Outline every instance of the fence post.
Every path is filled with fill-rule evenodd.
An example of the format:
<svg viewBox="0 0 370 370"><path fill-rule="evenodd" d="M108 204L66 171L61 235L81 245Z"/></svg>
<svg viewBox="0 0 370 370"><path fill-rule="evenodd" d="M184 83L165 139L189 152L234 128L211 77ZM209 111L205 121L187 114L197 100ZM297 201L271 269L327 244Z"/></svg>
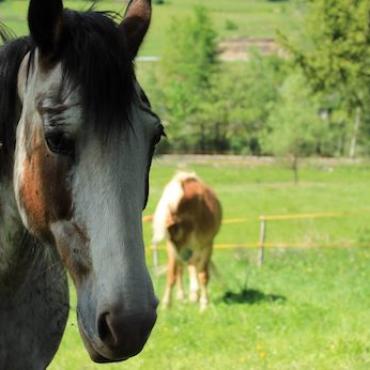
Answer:
<svg viewBox="0 0 370 370"><path fill-rule="evenodd" d="M258 266L261 267L264 261L264 254L266 235L266 223L267 221L264 216L260 216L260 230L259 245L258 262Z"/></svg>

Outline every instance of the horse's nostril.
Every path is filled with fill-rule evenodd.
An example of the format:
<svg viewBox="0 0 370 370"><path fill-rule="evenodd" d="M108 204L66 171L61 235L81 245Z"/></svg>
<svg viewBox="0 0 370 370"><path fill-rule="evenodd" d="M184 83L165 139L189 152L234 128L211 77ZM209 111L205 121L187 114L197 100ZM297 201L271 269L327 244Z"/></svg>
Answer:
<svg viewBox="0 0 370 370"><path fill-rule="evenodd" d="M107 324L106 319L107 314L105 313L101 315L100 316L98 319L97 328L99 337L103 342L109 333L109 329Z"/></svg>
<svg viewBox="0 0 370 370"><path fill-rule="evenodd" d="M109 352L115 357L130 357L135 355L140 352L146 341L156 321L156 314L154 309L153 312L147 312L140 314L122 315L109 312L105 312L99 315L97 323L97 332L101 341Z"/></svg>
<svg viewBox="0 0 370 370"><path fill-rule="evenodd" d="M114 328L112 328L110 322L109 317L109 313L102 313L98 319L97 327L98 331L99 338L101 339L103 343L105 343L110 346L114 346L117 342L117 338L114 332Z"/></svg>

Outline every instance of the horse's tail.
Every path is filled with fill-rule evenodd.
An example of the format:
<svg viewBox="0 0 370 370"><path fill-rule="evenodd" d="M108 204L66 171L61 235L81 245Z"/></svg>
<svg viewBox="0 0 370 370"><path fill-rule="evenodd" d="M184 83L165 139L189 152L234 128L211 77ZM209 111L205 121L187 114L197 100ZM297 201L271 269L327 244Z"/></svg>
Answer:
<svg viewBox="0 0 370 370"><path fill-rule="evenodd" d="M209 262L209 266L210 272L222 286L225 290L227 287L226 279L220 271L215 264L212 259Z"/></svg>

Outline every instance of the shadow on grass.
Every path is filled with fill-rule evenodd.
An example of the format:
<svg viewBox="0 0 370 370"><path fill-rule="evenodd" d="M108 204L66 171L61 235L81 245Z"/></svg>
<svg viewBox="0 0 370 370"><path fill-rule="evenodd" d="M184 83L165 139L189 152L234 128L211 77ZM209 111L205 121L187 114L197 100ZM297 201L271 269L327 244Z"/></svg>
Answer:
<svg viewBox="0 0 370 370"><path fill-rule="evenodd" d="M242 289L241 291L237 292L230 291L226 291L220 301L227 304L253 304L265 302L277 302L281 303L286 301L286 297L280 295L270 294L266 294L258 290L252 289Z"/></svg>

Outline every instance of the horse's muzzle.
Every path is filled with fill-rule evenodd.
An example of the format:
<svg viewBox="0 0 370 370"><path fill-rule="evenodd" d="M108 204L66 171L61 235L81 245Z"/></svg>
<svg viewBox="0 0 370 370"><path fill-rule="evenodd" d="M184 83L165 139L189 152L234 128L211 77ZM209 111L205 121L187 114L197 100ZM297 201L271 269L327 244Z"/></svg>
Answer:
<svg viewBox="0 0 370 370"><path fill-rule="evenodd" d="M157 316L155 311L136 314L125 317L121 315L110 312L101 314L98 320L98 326L97 324L99 338L100 338L114 358L126 357L125 358L134 356L140 352L147 340L156 321Z"/></svg>
<svg viewBox="0 0 370 370"><path fill-rule="evenodd" d="M123 361L140 353L144 346L157 319L156 306L152 309L139 313L135 313L127 315L121 314L113 310L103 312L97 316L96 333L92 336L87 334L87 330L85 330L83 322L79 322L80 329L83 339L91 358L94 362L101 363L114 362Z"/></svg>

